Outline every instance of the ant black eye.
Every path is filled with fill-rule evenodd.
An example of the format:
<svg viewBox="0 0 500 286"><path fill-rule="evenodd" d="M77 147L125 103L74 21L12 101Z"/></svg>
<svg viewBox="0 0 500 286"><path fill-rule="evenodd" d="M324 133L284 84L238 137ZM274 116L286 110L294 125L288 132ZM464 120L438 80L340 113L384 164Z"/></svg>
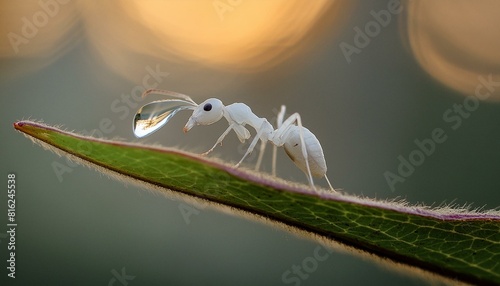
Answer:
<svg viewBox="0 0 500 286"><path fill-rule="evenodd" d="M206 111L210 111L212 109L212 105L209 103L208 103L204 105L203 109Z"/></svg>

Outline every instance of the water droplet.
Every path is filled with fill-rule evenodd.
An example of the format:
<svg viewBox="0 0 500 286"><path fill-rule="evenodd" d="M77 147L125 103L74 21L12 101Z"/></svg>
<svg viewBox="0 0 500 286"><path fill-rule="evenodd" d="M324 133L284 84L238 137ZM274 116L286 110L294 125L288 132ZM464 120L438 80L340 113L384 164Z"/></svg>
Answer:
<svg viewBox="0 0 500 286"><path fill-rule="evenodd" d="M168 122L178 111L188 109L192 110L197 106L194 103L178 99L165 100L155 101L145 105L138 110L134 118L133 128L134 135L139 138L147 136L156 131Z"/></svg>

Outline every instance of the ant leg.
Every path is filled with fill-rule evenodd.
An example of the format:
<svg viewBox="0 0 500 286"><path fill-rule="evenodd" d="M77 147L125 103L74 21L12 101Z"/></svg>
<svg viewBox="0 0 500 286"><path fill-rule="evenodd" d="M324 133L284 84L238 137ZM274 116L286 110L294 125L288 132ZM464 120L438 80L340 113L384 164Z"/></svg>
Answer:
<svg viewBox="0 0 500 286"><path fill-rule="evenodd" d="M326 177L326 173L325 176L324 176L332 192L333 191L334 193L338 193L336 191L332 186L327 176Z"/></svg>
<svg viewBox="0 0 500 286"><path fill-rule="evenodd" d="M283 122L284 116L286 112L286 106L284 105L282 105L277 117L276 123L277 127L276 129L279 129L281 126ZM275 176L276 176L276 170L277 150L277 146L273 144L272 164L272 175Z"/></svg>
<svg viewBox="0 0 500 286"><path fill-rule="evenodd" d="M275 129L279 129L281 126L283 122L286 110L286 106L284 105L282 105L280 111L277 116L277 128Z"/></svg>
<svg viewBox="0 0 500 286"><path fill-rule="evenodd" d="M299 127L299 134L301 145L301 149L303 157L304 157L307 171L306 175L311 186L316 191L310 169L308 158L307 150L305 144L303 132L303 128L300 116L298 113L293 113L290 117L286 119L280 127L276 131L274 135L273 139L277 139L275 145L279 145L279 146L283 145L287 138L282 139L281 136L286 133L290 126L292 126L294 122L297 122L297 126Z"/></svg>
<svg viewBox="0 0 500 286"><path fill-rule="evenodd" d="M251 143L249 147L246 152L242 158L235 166L237 168L243 161L253 150L256 144L259 139L259 132L255 137L253 141Z"/></svg>
<svg viewBox="0 0 500 286"><path fill-rule="evenodd" d="M261 144L260 148L259 155L255 168L255 171L259 171L262 161L266 146L266 142L261 140Z"/></svg>
<svg viewBox="0 0 500 286"><path fill-rule="evenodd" d="M207 155L215 149L218 144L221 144L222 146L222 142L226 135L230 132L234 125L235 124L231 124L218 139L217 141L211 149L206 152L205 152L200 155L205 156Z"/></svg>
<svg viewBox="0 0 500 286"><path fill-rule="evenodd" d="M276 176L276 164L277 150L277 146L275 145L273 145L273 149L272 162L272 175L275 176Z"/></svg>
<svg viewBox="0 0 500 286"><path fill-rule="evenodd" d="M265 131L266 131L264 127L263 129L264 123L263 121L263 123L259 129L255 137L252 141L249 147L243 157L235 166L237 168L243 161L253 150L257 142ZM267 122L266 120L265 122Z"/></svg>

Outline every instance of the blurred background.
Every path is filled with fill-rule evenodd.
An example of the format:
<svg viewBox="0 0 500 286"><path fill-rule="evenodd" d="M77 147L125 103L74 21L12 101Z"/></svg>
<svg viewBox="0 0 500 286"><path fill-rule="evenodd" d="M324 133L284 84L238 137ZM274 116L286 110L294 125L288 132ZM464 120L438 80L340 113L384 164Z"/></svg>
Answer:
<svg viewBox="0 0 500 286"><path fill-rule="evenodd" d="M155 87L189 94L197 103L214 96L227 103L246 102L258 116L274 120L281 104L286 104L288 113L300 112L303 122L321 141L334 187L349 193L383 199L403 198L411 203L437 206L444 202L487 209L500 206L500 143L500 34L497 1L287 1L215 0L199 1L104 1L42 0L17 2L2 1L0 8L0 102L1 174L16 173L17 186L16 280L7 278L5 263L7 255L6 223L0 225L0 251L3 262L0 279L2 285L361 285L425 285L430 282L345 253L333 252L304 278L289 282L282 275L314 254L318 244L263 224L177 201L113 180L57 156L34 145L11 127L16 120L34 119L98 137L119 138L129 142L156 143L195 152L206 152L228 125L223 121L211 126L193 128L187 135L181 131L190 113L179 113L169 124L151 136L138 141L131 132L134 112L143 104L162 97L139 98L145 88ZM239 160L248 147L231 133L213 155L232 162ZM278 160L278 176L306 184L306 179L281 150ZM435 129L442 131L444 141L427 153L415 142L429 142ZM0 198L2 221L7 222L6 192ZM400 166L404 160L413 164L413 171L404 172ZM181 213L185 210L196 210L187 220ZM270 172L270 150L263 170ZM245 162L250 165L257 159L253 155Z"/></svg>

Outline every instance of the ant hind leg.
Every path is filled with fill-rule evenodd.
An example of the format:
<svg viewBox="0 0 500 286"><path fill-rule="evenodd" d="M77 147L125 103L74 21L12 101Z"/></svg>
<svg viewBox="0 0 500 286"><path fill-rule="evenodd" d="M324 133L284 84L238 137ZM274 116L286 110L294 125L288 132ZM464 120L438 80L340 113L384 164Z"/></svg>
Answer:
<svg viewBox="0 0 500 286"><path fill-rule="evenodd" d="M329 180L326 174L324 175L326 176L324 176L330 188L330 190L334 192L334 193L338 193L337 192L332 186L332 185Z"/></svg>

